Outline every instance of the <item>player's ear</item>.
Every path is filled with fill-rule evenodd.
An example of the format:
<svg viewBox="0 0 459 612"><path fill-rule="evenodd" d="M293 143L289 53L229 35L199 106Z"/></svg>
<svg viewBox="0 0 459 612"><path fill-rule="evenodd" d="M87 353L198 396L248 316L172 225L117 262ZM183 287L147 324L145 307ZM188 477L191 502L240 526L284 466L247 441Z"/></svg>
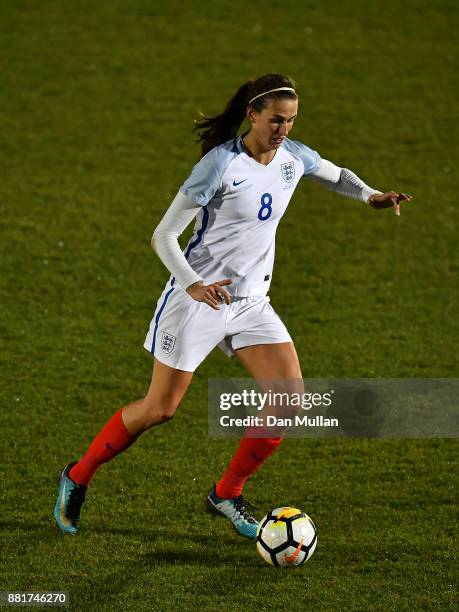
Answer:
<svg viewBox="0 0 459 612"><path fill-rule="evenodd" d="M252 107L248 106L246 112L246 116L250 123L254 123L255 113L254 109Z"/></svg>

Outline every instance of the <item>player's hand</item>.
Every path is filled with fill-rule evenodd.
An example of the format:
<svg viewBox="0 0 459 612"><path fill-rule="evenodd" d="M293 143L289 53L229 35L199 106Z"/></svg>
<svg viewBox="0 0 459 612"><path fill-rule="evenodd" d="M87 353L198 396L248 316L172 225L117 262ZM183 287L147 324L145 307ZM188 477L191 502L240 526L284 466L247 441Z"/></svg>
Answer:
<svg viewBox="0 0 459 612"><path fill-rule="evenodd" d="M412 196L407 194L391 191L381 194L373 194L368 200L368 202L373 208L378 209L393 207L394 213L398 216L400 216L400 201L412 201Z"/></svg>
<svg viewBox="0 0 459 612"><path fill-rule="evenodd" d="M223 287L232 283L231 279L225 279L205 286L201 281L193 284L186 289L187 293L194 299L197 301L206 303L213 309L219 310L219 304L224 302L229 305L231 302L231 297L227 290Z"/></svg>

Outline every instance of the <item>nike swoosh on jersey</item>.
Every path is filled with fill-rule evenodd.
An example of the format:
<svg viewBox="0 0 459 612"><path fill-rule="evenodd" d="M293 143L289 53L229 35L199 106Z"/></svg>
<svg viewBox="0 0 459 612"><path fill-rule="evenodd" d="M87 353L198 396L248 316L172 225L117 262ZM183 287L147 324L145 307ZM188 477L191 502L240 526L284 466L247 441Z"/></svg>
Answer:
<svg viewBox="0 0 459 612"><path fill-rule="evenodd" d="M233 186L238 186L247 180L249 179L244 179L244 180L237 182L234 180L233 181Z"/></svg>

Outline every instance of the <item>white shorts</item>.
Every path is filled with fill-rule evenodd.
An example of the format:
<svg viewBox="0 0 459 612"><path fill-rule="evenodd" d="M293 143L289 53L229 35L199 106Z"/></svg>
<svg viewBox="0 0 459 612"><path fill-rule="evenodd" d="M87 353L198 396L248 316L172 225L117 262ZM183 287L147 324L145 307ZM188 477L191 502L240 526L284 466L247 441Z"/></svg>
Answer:
<svg viewBox="0 0 459 612"><path fill-rule="evenodd" d="M269 296L257 297L235 298L229 306L225 303L220 305L220 310L214 310L206 304L196 301L178 286L172 286L169 281L158 301L157 307L143 346L161 362L176 369L193 372L213 349L217 346L231 357L236 349L259 344L272 344L292 341L287 329L269 302Z"/></svg>

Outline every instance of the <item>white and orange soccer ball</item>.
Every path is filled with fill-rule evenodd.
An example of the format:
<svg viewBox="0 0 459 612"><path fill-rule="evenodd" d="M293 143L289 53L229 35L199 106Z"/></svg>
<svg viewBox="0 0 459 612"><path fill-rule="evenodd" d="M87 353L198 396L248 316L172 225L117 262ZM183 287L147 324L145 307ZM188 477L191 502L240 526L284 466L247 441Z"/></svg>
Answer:
<svg viewBox="0 0 459 612"><path fill-rule="evenodd" d="M312 556L317 544L317 535L315 525L309 516L298 509L289 507L281 507L271 511L260 521L257 533L256 543L258 551L264 560L273 566L299 566L303 564Z"/></svg>

